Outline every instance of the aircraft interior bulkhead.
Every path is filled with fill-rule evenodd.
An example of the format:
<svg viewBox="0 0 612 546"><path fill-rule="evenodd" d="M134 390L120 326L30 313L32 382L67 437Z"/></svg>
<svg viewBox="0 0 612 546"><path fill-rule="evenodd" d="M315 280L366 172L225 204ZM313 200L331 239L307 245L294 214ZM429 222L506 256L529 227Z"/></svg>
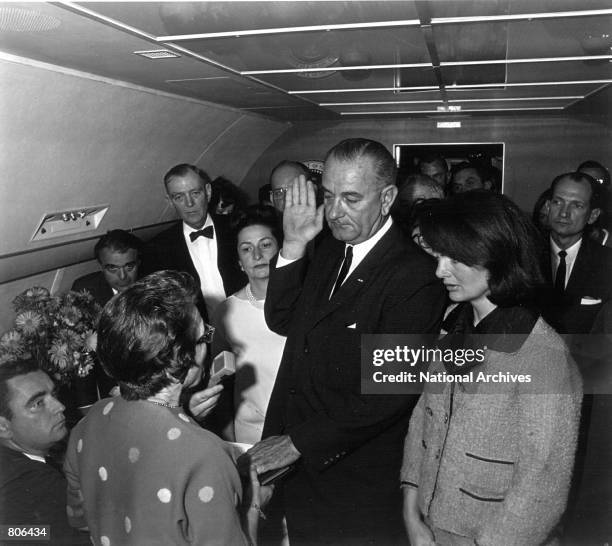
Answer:
<svg viewBox="0 0 612 546"><path fill-rule="evenodd" d="M29 287L44 287L53 295L67 292L77 278L100 270L92 251L97 240L109 230L123 229L147 242L178 219L164 191L163 176L174 164L195 164L213 179L221 177L236 186L249 204L257 202L259 189L269 182L271 170L282 160L300 161L320 175L327 150L344 139L361 137L381 142L393 154L400 172L409 172L426 153L443 154L451 167L469 159L485 159L498 174L497 189L530 215L537 200L558 174L576 171L581 163L591 159L612 170L612 0L419 0L146 2L134 1L61 1L47 2L0 2L0 166L2 191L0 225L0 336L15 326L14 298ZM573 495L572 517L562 522L564 546L612 544L612 389L595 400L582 473Z"/></svg>

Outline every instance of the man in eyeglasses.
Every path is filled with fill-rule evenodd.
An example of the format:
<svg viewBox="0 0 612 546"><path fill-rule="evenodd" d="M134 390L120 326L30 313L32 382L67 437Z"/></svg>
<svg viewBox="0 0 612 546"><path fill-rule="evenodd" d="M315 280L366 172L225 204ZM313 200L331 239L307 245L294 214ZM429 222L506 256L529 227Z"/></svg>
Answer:
<svg viewBox="0 0 612 546"><path fill-rule="evenodd" d="M302 175L308 179L310 178L310 172L303 164L293 161L283 160L277 165L273 169L270 176L270 198L274 206L280 214L283 212L285 207L285 197L287 189L291 187L292 182L299 176Z"/></svg>
<svg viewBox="0 0 612 546"><path fill-rule="evenodd" d="M100 266L100 271L89 274L76 279L71 290L78 291L87 290L95 299L102 307L115 294L123 291L137 280L139 271L140 259L140 254L142 243L140 239L132 234L120 229L116 229L108 232L98 240L94 248L94 255Z"/></svg>

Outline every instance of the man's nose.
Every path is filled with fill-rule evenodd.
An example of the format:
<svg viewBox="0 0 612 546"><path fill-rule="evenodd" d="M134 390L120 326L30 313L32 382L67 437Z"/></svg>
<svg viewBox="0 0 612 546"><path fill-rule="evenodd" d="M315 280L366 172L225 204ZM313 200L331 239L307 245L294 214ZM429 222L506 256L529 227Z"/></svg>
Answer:
<svg viewBox="0 0 612 546"><path fill-rule="evenodd" d="M341 217L344 213L340 199L334 199L327 209L327 217L332 220Z"/></svg>
<svg viewBox="0 0 612 546"><path fill-rule="evenodd" d="M569 209L568 204L564 203L563 203L560 208L559 212L561 216L568 216L569 212Z"/></svg>
<svg viewBox="0 0 612 546"><path fill-rule="evenodd" d="M125 268L120 266L117 272L117 275L120 280L124 280L127 278L127 274Z"/></svg>
<svg viewBox="0 0 612 546"><path fill-rule="evenodd" d="M54 396L52 396L51 406L53 413L62 413L66 409L64 405Z"/></svg>
<svg viewBox="0 0 612 546"><path fill-rule="evenodd" d="M186 198L186 202L185 202L187 207L192 207L194 204L194 200L192 196L188 194L187 194Z"/></svg>

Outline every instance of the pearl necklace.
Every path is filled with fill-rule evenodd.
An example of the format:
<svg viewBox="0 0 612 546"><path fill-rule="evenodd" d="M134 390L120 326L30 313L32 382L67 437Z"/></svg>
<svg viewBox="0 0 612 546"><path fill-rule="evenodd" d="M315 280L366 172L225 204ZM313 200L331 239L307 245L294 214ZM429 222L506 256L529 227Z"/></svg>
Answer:
<svg viewBox="0 0 612 546"><path fill-rule="evenodd" d="M252 292L250 285L250 283L249 282L246 286L245 290L246 294L248 300L253 306L258 307L261 305L261 302L265 301L265 297L263 300L257 300Z"/></svg>
<svg viewBox="0 0 612 546"><path fill-rule="evenodd" d="M176 409L181 407L179 404L175 405L171 404L167 402L158 401L150 399L145 399L145 401L149 402L156 405L169 408L170 409Z"/></svg>

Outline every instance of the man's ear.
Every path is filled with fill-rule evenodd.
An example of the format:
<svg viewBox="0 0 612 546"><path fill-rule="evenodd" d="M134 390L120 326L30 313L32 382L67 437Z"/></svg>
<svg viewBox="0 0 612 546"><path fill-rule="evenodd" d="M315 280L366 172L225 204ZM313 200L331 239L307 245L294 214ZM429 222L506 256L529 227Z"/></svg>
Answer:
<svg viewBox="0 0 612 546"><path fill-rule="evenodd" d="M205 186L205 190L207 198L207 201L210 201L212 196L212 188L210 183L207 183Z"/></svg>
<svg viewBox="0 0 612 546"><path fill-rule="evenodd" d="M601 209L600 208L596 208L591 211L588 221L588 224L593 224L598 218L601 213Z"/></svg>
<svg viewBox="0 0 612 546"><path fill-rule="evenodd" d="M398 189L396 185L392 184L387 186L381 190L381 211L384 216L388 215L392 205L396 198L398 193Z"/></svg>
<svg viewBox="0 0 612 546"><path fill-rule="evenodd" d="M11 439L13 435L11 421L5 417L0 416L0 439Z"/></svg>

